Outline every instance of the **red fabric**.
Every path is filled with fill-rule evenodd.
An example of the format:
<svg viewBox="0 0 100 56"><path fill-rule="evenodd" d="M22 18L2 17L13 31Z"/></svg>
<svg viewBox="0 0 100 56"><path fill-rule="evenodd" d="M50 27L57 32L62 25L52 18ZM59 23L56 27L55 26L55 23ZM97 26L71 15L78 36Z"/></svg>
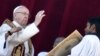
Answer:
<svg viewBox="0 0 100 56"><path fill-rule="evenodd" d="M70 34L73 30L78 29L83 35L84 33L84 28L86 24L86 22L88 18L89 17L96 16L100 16L100 3L99 3L100 1L98 0L0 0L0 26L1 24L6 18L10 18L12 21L12 15L13 9L17 6L22 4L23 5L27 6L29 9L31 13L31 17L29 21L29 23L33 22L34 20L34 18L36 14L39 10L44 10L47 12L45 13L46 15L43 20L39 26L40 32L35 36L34 37L33 39L32 37L32 41L34 45L35 49L35 56L36 56L37 53L41 51L48 51L52 49L52 46L55 38L59 36L64 36L64 37Z"/></svg>

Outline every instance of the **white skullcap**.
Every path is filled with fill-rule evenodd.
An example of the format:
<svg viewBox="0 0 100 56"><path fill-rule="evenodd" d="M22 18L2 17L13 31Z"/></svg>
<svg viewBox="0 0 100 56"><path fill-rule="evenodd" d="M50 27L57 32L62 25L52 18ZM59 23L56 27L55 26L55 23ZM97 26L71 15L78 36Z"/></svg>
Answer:
<svg viewBox="0 0 100 56"><path fill-rule="evenodd" d="M17 6L14 10L13 13L15 13L17 9L22 8L26 8L27 10L27 7L23 5L19 5L21 6Z"/></svg>

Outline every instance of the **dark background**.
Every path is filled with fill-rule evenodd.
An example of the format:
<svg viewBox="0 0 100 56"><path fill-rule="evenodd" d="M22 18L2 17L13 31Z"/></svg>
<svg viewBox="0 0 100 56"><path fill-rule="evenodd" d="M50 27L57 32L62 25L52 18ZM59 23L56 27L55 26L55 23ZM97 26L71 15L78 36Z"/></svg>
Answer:
<svg viewBox="0 0 100 56"><path fill-rule="evenodd" d="M45 10L45 13L46 15L40 25L38 26L40 30L40 32L32 38L32 41L34 45L35 51L35 56L36 56L37 53L41 51L48 51L52 49L52 46L55 39L56 38L60 36L64 36L65 37L69 35L70 33L76 29L80 31L79 32L83 35L84 35L84 29L86 24L86 20L87 21L89 17L99 16L100 14L100 0L0 0L0 25L1 25L3 21L7 18L9 18L11 21L13 17L12 16L13 10L16 6L20 5L24 5L28 7L30 11L31 16L29 20L29 23L33 22L36 14L39 10Z"/></svg>

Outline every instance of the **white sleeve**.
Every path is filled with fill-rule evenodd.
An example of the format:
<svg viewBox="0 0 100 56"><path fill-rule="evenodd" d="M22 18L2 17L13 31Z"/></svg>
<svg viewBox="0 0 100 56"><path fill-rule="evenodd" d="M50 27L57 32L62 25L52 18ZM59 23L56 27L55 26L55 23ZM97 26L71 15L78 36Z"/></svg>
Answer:
<svg viewBox="0 0 100 56"><path fill-rule="evenodd" d="M48 52L41 52L37 55L40 56L47 56Z"/></svg>
<svg viewBox="0 0 100 56"><path fill-rule="evenodd" d="M84 37L83 38L80 43L76 45L76 46L72 48L71 53L71 55L69 56L80 56L82 53L83 55L81 56L84 56L84 54L81 52L85 51L88 40ZM87 48L88 48L88 47L87 46Z"/></svg>
<svg viewBox="0 0 100 56"><path fill-rule="evenodd" d="M5 35L8 30L11 29L7 24L2 24L0 27L0 56L7 56L7 52L6 48L2 48L4 47L5 39Z"/></svg>
<svg viewBox="0 0 100 56"><path fill-rule="evenodd" d="M35 25L34 23L33 23L29 25L24 29L23 29L19 32L15 33L8 37L9 39L10 37L9 43L15 45L17 45L28 40L29 39L33 36L37 34L39 31L39 30Z"/></svg>
<svg viewBox="0 0 100 56"><path fill-rule="evenodd" d="M5 52L5 48L2 47L4 47L5 37L4 35L6 34L0 34L0 56L6 56L7 52Z"/></svg>
<svg viewBox="0 0 100 56"><path fill-rule="evenodd" d="M96 37L89 35L85 35L87 36L84 36L82 40L79 44L72 48L71 52L71 56L94 56L96 45L97 43L95 42L99 41L95 39Z"/></svg>

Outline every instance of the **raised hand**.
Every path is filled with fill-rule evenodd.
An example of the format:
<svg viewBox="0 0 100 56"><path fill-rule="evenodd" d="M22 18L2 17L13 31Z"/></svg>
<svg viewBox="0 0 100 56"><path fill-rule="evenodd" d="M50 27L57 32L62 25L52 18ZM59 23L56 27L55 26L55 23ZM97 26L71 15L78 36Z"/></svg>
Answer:
<svg viewBox="0 0 100 56"><path fill-rule="evenodd" d="M35 17L35 21L34 22L36 26L38 26L42 20L45 15L44 12L46 11L42 10L40 11L39 11Z"/></svg>

